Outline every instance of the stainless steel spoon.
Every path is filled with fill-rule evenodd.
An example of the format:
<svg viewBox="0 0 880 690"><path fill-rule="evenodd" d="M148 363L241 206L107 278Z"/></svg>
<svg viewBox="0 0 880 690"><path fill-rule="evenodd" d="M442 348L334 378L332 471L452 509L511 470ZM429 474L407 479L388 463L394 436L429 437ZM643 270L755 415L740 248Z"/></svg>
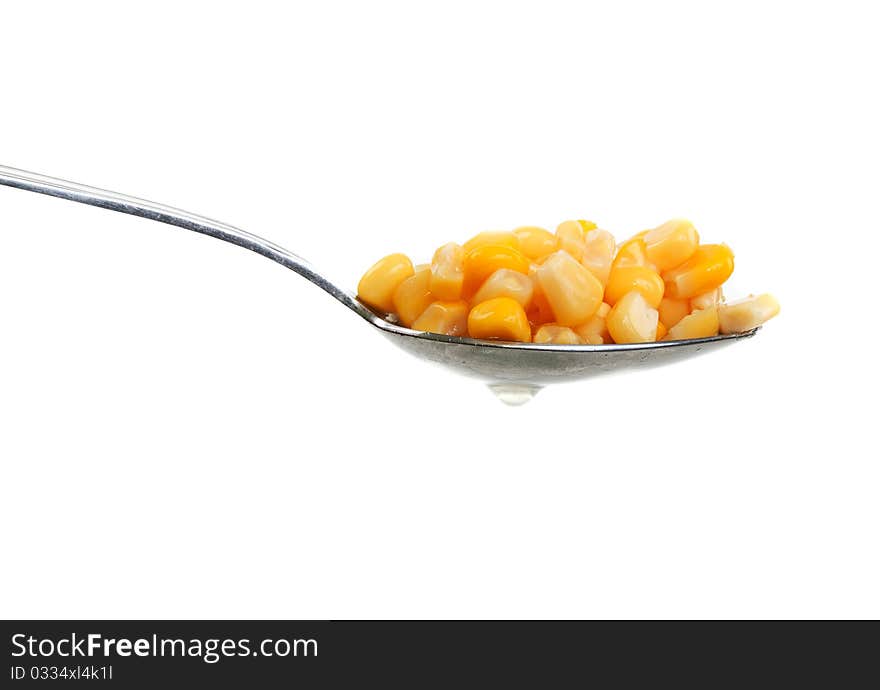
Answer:
<svg viewBox="0 0 880 690"><path fill-rule="evenodd" d="M337 285L299 256L269 241L235 227L178 209L117 193L0 165L0 184L146 218L208 235L258 253L294 271L324 290L373 326L399 347L418 357L441 364L460 373L483 380L503 402L516 405L526 402L544 385L581 379L637 367L649 367L670 363L719 348L754 335L758 329L739 334L724 335L708 338L623 345L553 345L484 341L416 331L396 325L384 315L375 313L356 299L352 293Z"/></svg>

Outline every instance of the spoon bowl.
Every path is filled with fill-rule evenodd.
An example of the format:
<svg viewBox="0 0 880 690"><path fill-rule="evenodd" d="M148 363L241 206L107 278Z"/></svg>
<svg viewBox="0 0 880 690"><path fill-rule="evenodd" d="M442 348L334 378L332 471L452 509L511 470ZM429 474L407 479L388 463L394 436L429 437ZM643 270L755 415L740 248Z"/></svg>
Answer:
<svg viewBox="0 0 880 690"><path fill-rule="evenodd" d="M542 387L551 383L567 382L639 367L644 368L671 363L714 350L751 337L759 330L707 338L620 345L557 345L487 341L416 331L398 325L385 315L373 312L350 292L329 279L301 257L267 240L230 225L178 209L122 194L0 165L0 185L52 196L156 221L211 236L256 252L301 275L328 293L377 329L398 347L422 359L437 363L457 372L484 381L503 402L516 405L526 402Z"/></svg>

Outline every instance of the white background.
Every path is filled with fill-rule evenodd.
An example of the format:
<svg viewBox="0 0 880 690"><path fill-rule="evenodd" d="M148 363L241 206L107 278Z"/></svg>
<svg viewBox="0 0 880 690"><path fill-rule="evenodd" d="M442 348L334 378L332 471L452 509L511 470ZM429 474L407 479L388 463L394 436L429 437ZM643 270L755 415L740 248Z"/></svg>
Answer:
<svg viewBox="0 0 880 690"><path fill-rule="evenodd" d="M299 252L352 288L368 264L394 250L425 261L435 246L485 230L587 217L623 237L677 215L691 217L706 240L728 242L738 257L728 296L772 291L784 310L751 341L673 367L549 388L522 409L504 408L482 385L412 359L305 280L254 254L176 228L0 187L0 536L0 614L5 617L880 617L878 538L877 361L880 117L875 76L880 54L869 3L749 3L149 3L20 3L4 5L0 34L4 56L0 94L0 163L134 194L229 221Z"/></svg>

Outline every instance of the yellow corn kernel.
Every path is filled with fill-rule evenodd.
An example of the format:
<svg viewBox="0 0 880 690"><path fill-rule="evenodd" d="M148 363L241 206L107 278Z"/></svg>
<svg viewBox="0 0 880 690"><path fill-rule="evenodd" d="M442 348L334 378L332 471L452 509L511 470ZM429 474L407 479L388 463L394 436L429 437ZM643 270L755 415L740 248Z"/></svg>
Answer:
<svg viewBox="0 0 880 690"><path fill-rule="evenodd" d="M708 244L699 246L693 256L679 266L662 274L666 285L666 296L678 299L688 299L720 287L730 276L734 269L734 256L730 248L723 244Z"/></svg>
<svg viewBox="0 0 880 690"><path fill-rule="evenodd" d="M615 239L610 232L600 229L594 229L586 233L584 243L584 251L581 261L603 285L607 283L616 246Z"/></svg>
<svg viewBox="0 0 880 690"><path fill-rule="evenodd" d="M357 293L360 300L372 308L386 312L394 311L393 296L394 292L401 283L414 274L414 269L411 261L406 255L397 253L389 255L379 260L364 274L359 283Z"/></svg>
<svg viewBox="0 0 880 690"><path fill-rule="evenodd" d="M630 343L652 342L656 339L657 326L659 319L658 311L652 308L639 290L631 290L622 297L611 309L606 319L608 330L615 343L621 344Z"/></svg>
<svg viewBox="0 0 880 690"><path fill-rule="evenodd" d="M668 332L667 328L664 326L663 322L658 320L656 335L655 340L658 341L662 340Z"/></svg>
<svg viewBox="0 0 880 690"><path fill-rule="evenodd" d="M545 229L533 226L525 226L514 229L513 233L519 238L521 252L531 260L537 261L552 253L558 249L558 241L557 237Z"/></svg>
<svg viewBox="0 0 880 690"><path fill-rule="evenodd" d="M464 271L463 267L464 255L464 249L455 243L449 243L437 249L432 259L431 268L430 291L438 300L453 301L460 299L462 293L464 278Z"/></svg>
<svg viewBox="0 0 880 690"><path fill-rule="evenodd" d="M585 235L598 227L596 223L591 221L585 220L578 220L577 222L581 227Z"/></svg>
<svg viewBox="0 0 880 690"><path fill-rule="evenodd" d="M553 344L574 345L583 344L583 340L578 335L575 331L570 328L551 323L543 325L538 329L533 338L533 343Z"/></svg>
<svg viewBox="0 0 880 690"><path fill-rule="evenodd" d="M427 266L417 271L411 276L405 280L395 289L392 299L394 311L398 316L401 324L407 327L435 300L429 289L431 278L431 268Z"/></svg>
<svg viewBox="0 0 880 690"><path fill-rule="evenodd" d="M709 308L709 307L718 306L723 300L723 291L721 287L709 291L690 299L690 310L692 311Z"/></svg>
<svg viewBox="0 0 880 690"><path fill-rule="evenodd" d="M718 308L714 307L696 311L685 317L677 324L668 330L665 340L678 340L709 337L717 335L719 331L719 323Z"/></svg>
<svg viewBox="0 0 880 690"><path fill-rule="evenodd" d="M520 240L513 232L507 231L488 231L479 233L464 243L463 247L465 254L476 248L489 245L497 245L506 246L512 249L520 250Z"/></svg>
<svg viewBox="0 0 880 690"><path fill-rule="evenodd" d="M559 248L567 252L577 261L581 261L585 250L584 231L583 226L577 221L565 221L558 226L556 230L556 235L559 242Z"/></svg>
<svg viewBox="0 0 880 690"><path fill-rule="evenodd" d="M611 340L607 328L607 316L611 309L609 304L603 302L599 307L594 315L589 318L586 322L573 328L573 329L587 344L602 344Z"/></svg>
<svg viewBox="0 0 880 690"><path fill-rule="evenodd" d="M466 336L469 307L465 301L435 301L425 309L419 317L412 323L411 328L415 330L424 331L452 336Z"/></svg>
<svg viewBox="0 0 880 690"><path fill-rule="evenodd" d="M757 296L751 295L746 298L718 306L720 333L739 333L748 331L758 326L777 315L781 309L778 302L772 295L764 294Z"/></svg>
<svg viewBox="0 0 880 690"><path fill-rule="evenodd" d="M615 267L622 266L643 266L647 265L647 261L646 246L643 238L639 237L634 237L622 243L618 248L614 259L612 262L612 271Z"/></svg>
<svg viewBox="0 0 880 690"><path fill-rule="evenodd" d="M690 258L695 252L699 244L699 235L690 220L676 219L667 222L648 232L644 236L648 261L654 264L659 272L674 268Z"/></svg>
<svg viewBox="0 0 880 690"><path fill-rule="evenodd" d="M605 288L605 301L613 306L626 294L634 289L640 291L652 308L657 309L663 297L665 286L663 281L659 274L645 266L620 266L611 271L608 282Z"/></svg>
<svg viewBox="0 0 880 690"><path fill-rule="evenodd" d="M480 339L499 339L508 341L531 342L531 329L523 307L514 299L507 297L498 297L481 303L472 308L469 314L467 322L470 337Z"/></svg>
<svg viewBox="0 0 880 690"><path fill-rule="evenodd" d="M688 300L680 300L664 297L661 301L658 309L660 322L662 322L667 330L669 329L690 313L691 309Z"/></svg>
<svg viewBox="0 0 880 690"><path fill-rule="evenodd" d="M538 281L545 296L551 307L556 321L559 325L574 326L583 323L595 313L602 302L603 287L600 281L586 268L565 251L560 250L549 257L537 270Z"/></svg>
<svg viewBox="0 0 880 690"><path fill-rule="evenodd" d="M518 250L502 245L482 245L465 254L463 265L464 269L464 277L463 294L467 299L474 294L488 277L497 270L505 268L525 274L529 272L530 264L527 258Z"/></svg>
<svg viewBox="0 0 880 690"><path fill-rule="evenodd" d="M533 294L533 281L528 275L508 269L499 269L489 276L473 297L471 303L476 304L498 297L509 297L519 302L524 309L528 308Z"/></svg>

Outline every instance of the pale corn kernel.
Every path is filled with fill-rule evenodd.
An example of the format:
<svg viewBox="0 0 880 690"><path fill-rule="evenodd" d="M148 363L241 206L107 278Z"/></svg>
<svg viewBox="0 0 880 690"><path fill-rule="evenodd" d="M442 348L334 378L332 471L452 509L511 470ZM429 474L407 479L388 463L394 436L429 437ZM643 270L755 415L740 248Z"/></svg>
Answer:
<svg viewBox="0 0 880 690"><path fill-rule="evenodd" d="M692 311L709 308L710 307L717 306L723 301L723 291L721 287L716 288L690 299L690 310Z"/></svg>
<svg viewBox="0 0 880 690"><path fill-rule="evenodd" d="M662 322L667 330L676 324L689 314L691 310L690 305L688 300L678 300L667 297L663 297L658 308L660 321Z"/></svg>
<svg viewBox="0 0 880 690"><path fill-rule="evenodd" d="M529 308L534 289L532 280L528 275L512 270L503 268L496 271L487 278L473 297L472 303L477 304L498 297L509 297L516 300L525 309Z"/></svg>
<svg viewBox="0 0 880 690"><path fill-rule="evenodd" d="M467 298L471 297L491 274L500 269L504 268L516 271L527 275L530 268L530 262L519 250L503 245L481 245L466 253L463 261L464 273L463 296Z"/></svg>
<svg viewBox="0 0 880 690"><path fill-rule="evenodd" d="M718 308L714 307L696 311L685 317L669 330L663 340L679 340L710 337L717 335L719 331L719 323Z"/></svg>
<svg viewBox="0 0 880 690"><path fill-rule="evenodd" d="M455 243L448 243L437 249L431 262L431 275L429 289L437 300L454 301L460 299L462 293L464 278L464 249Z"/></svg>
<svg viewBox="0 0 880 690"><path fill-rule="evenodd" d="M435 299L429 289L431 277L431 270L429 266L421 269L405 280L396 288L392 298L395 313L397 314L402 325L409 327L412 323Z"/></svg>
<svg viewBox="0 0 880 690"><path fill-rule="evenodd" d="M680 265L694 254L699 244L699 235L691 222L683 219L673 219L644 234L647 259L657 267L658 271L665 271Z"/></svg>
<svg viewBox="0 0 880 690"><path fill-rule="evenodd" d="M668 331L666 327L664 326L663 322L658 320L657 329L655 339L656 341L660 341L664 338Z"/></svg>
<svg viewBox="0 0 880 690"><path fill-rule="evenodd" d="M575 331L570 328L551 323L543 325L538 329L533 338L533 343L551 344L574 345L584 344L582 340Z"/></svg>
<svg viewBox="0 0 880 690"><path fill-rule="evenodd" d="M658 311L651 307L640 291L632 290L622 297L611 309L606 320L609 332L615 343L622 344L631 343L652 342L656 339L657 326L659 319Z"/></svg>
<svg viewBox="0 0 880 690"><path fill-rule="evenodd" d="M717 288L721 286L730 276L734 269L734 256L730 248L723 244L709 244L699 246L696 252L689 259L679 266L662 274L666 285L666 296L678 299L688 299Z"/></svg>
<svg viewBox="0 0 880 690"><path fill-rule="evenodd" d="M613 235L608 231L600 229L593 229L585 234L584 251L581 262L604 285L608 280L616 245Z"/></svg>
<svg viewBox="0 0 880 690"><path fill-rule="evenodd" d="M520 250L520 241L516 234L510 231L485 231L477 234L464 243L463 248L465 253L482 246L493 245L498 245L510 247L511 249Z"/></svg>
<svg viewBox="0 0 880 690"><path fill-rule="evenodd" d="M609 304L603 302L599 307L594 315L592 316L584 323L574 327L573 329L587 344L602 344L603 342L610 341L610 336L607 329L607 316L611 309Z"/></svg>
<svg viewBox="0 0 880 690"><path fill-rule="evenodd" d="M414 274L414 268L409 258L403 254L397 253L386 256L374 264L363 276L359 282L357 291L358 297L362 302L375 309L385 312L393 312L394 308L393 299L394 292L401 283Z"/></svg>
<svg viewBox="0 0 880 690"><path fill-rule="evenodd" d="M549 257L537 270L537 276L542 290L553 312L555 321L560 325L573 326L583 323L595 313L602 302L603 287L600 281L586 268L565 251L560 250Z"/></svg>
<svg viewBox="0 0 880 690"><path fill-rule="evenodd" d="M635 237L624 242L618 246L614 260L612 262L612 270L617 267L622 266L647 266L646 246L643 238L639 237Z"/></svg>
<svg viewBox="0 0 880 690"><path fill-rule="evenodd" d="M538 279L537 270L538 266L534 265L530 272L529 277L532 282L533 288L532 298L527 313L530 324L535 327L548 323L553 321L554 317L552 309L542 289Z"/></svg>
<svg viewBox="0 0 880 690"><path fill-rule="evenodd" d="M757 296L751 295L746 298L718 306L720 333L742 333L753 329L777 315L781 309L777 300L770 294L764 294Z"/></svg>
<svg viewBox="0 0 880 690"><path fill-rule="evenodd" d="M559 248L565 251L577 261L581 261L585 248L584 231L583 227L578 221L570 220L562 223L556 228L556 233L559 243Z"/></svg>
<svg viewBox="0 0 880 690"><path fill-rule="evenodd" d="M645 266L619 266L611 271L605 290L604 300L612 306L626 294L634 289L640 291L651 307L657 309L663 297L665 286L663 281L659 274Z"/></svg>
<svg viewBox="0 0 880 690"><path fill-rule="evenodd" d="M558 238L546 229L534 226L523 226L515 229L513 232L519 239L521 252L532 261L537 261L558 250Z"/></svg>
<svg viewBox="0 0 880 690"><path fill-rule="evenodd" d="M470 337L480 339L498 339L508 341L531 342L531 329L523 307L516 300L506 297L498 297L476 305L470 311L467 323Z"/></svg>
<svg viewBox="0 0 880 690"><path fill-rule="evenodd" d="M423 313L410 325L413 330L423 331L452 336L467 336L467 320L469 312L469 307L466 301L435 301L425 309Z"/></svg>

